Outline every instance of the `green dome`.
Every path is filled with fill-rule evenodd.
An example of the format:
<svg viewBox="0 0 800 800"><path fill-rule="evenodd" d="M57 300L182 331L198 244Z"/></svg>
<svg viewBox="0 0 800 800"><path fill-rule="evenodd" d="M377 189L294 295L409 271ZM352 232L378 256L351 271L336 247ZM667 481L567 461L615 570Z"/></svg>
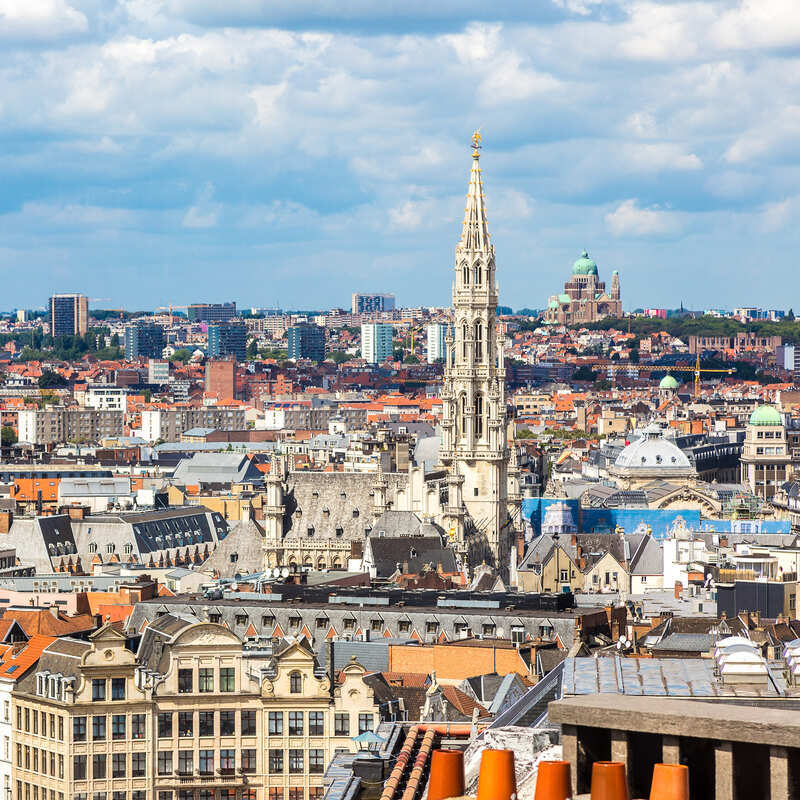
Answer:
<svg viewBox="0 0 800 800"><path fill-rule="evenodd" d="M673 376L668 374L663 377L660 382L659 387L660 389L677 390L679 386L678 382Z"/></svg>
<svg viewBox="0 0 800 800"><path fill-rule="evenodd" d="M553 309L557 309L559 306L558 301L554 299L551 299L548 304L548 308Z"/></svg>
<svg viewBox="0 0 800 800"><path fill-rule="evenodd" d="M783 424L782 419L779 413L773 406L767 405L761 405L753 411L749 419L749 424L756 426L779 426Z"/></svg>
<svg viewBox="0 0 800 800"><path fill-rule="evenodd" d="M574 262L572 269L572 275L597 275L598 271L596 263L589 257L587 251L584 250L579 259Z"/></svg>

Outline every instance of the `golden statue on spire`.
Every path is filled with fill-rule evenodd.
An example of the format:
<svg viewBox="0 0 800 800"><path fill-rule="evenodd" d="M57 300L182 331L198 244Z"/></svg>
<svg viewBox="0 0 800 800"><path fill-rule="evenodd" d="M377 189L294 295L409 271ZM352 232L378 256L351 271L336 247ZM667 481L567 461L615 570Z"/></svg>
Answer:
<svg viewBox="0 0 800 800"><path fill-rule="evenodd" d="M475 157L479 157L479 151L481 147L481 143L482 137L481 138L480 128L473 133L472 139L473 155Z"/></svg>

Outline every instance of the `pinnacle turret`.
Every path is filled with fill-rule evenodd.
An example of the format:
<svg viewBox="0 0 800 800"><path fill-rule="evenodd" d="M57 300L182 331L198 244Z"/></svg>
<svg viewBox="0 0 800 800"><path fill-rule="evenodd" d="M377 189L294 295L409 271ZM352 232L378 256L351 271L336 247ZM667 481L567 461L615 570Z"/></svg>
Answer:
<svg viewBox="0 0 800 800"><path fill-rule="evenodd" d="M458 247L464 250L490 252L491 246L482 182L480 163L480 146L481 136L477 131L473 136L473 159L466 202L465 213L461 236Z"/></svg>

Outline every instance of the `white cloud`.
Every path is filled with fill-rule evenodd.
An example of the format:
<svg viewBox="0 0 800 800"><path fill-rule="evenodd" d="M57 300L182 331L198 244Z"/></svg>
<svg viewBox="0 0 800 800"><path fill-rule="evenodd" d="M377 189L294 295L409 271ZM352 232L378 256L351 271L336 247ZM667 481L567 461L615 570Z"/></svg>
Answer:
<svg viewBox="0 0 800 800"><path fill-rule="evenodd" d="M89 27L87 17L64 0L0 0L0 41L17 39L38 40L48 40L67 35L85 33Z"/></svg>
<svg viewBox="0 0 800 800"><path fill-rule="evenodd" d="M637 199L633 198L624 201L613 211L606 214L604 219L609 230L616 236L633 236L637 237L658 236L677 232L682 227L676 213L656 207L646 208L639 207Z"/></svg>
<svg viewBox="0 0 800 800"><path fill-rule="evenodd" d="M195 204L188 208L182 220L183 227L190 229L207 229L216 227L221 209L220 204L213 202L215 190L213 184L208 181L198 195Z"/></svg>

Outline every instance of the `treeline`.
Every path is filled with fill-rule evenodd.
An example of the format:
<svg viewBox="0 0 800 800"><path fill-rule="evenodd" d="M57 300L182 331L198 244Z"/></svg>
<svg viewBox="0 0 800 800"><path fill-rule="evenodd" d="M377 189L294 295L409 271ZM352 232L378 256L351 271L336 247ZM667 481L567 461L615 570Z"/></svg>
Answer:
<svg viewBox="0 0 800 800"><path fill-rule="evenodd" d="M632 317L620 318L608 317L596 322L573 325L574 329L608 330L613 329L625 331L629 330L639 338L663 331L673 336L684 339L691 335L702 336L730 336L744 332L749 332L772 336L781 336L784 342L791 343L800 342L800 324L791 312L789 316L779 322L763 321L751 321L745 324L734 319L705 316L699 317L673 317L665 319L640 317Z"/></svg>
<svg viewBox="0 0 800 800"><path fill-rule="evenodd" d="M42 329L38 328L18 334L5 334L0 337L0 346L12 341L21 349L20 360L25 361L57 360L64 361L80 360L84 355L90 354L101 360L115 360L121 358L123 353L118 335L114 334L110 339L110 343L107 347L105 343L110 331L107 327L91 328L84 336L66 336L54 337L43 334Z"/></svg>

